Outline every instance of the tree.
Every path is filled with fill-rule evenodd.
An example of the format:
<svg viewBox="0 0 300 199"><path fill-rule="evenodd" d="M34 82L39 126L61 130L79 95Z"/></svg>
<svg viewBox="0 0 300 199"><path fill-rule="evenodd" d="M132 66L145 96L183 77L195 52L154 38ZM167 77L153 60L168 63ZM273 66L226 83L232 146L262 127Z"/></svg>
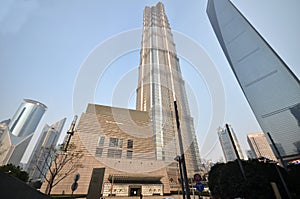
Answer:
<svg viewBox="0 0 300 199"><path fill-rule="evenodd" d="M43 165L37 164L36 167L44 178L44 179L47 184L46 194L50 195L51 192L53 188L57 185L64 179L71 174L75 172L78 168L82 168L83 166L80 162L80 160L83 156L81 151L77 150L75 145L69 145L69 147L67 151L53 147L49 147L42 155L44 160L45 160ZM45 166L48 171L49 172L44 172Z"/></svg>
<svg viewBox="0 0 300 199"><path fill-rule="evenodd" d="M279 176L276 170L276 166L285 178L288 176L284 169L278 166L273 163L266 163L253 159L254 160L242 161L245 172L247 180L245 181L242 175L237 161L229 162L225 164L223 163L214 165L209 173L208 183L212 196L216 198L235 198L239 197L248 198L275 198L274 194L272 189L271 182L275 182L278 187L283 198L287 196Z"/></svg>
<svg viewBox="0 0 300 199"><path fill-rule="evenodd" d="M8 149L8 147L3 144L3 138L1 137L2 135L1 128L0 130L0 156L4 154Z"/></svg>
<svg viewBox="0 0 300 199"><path fill-rule="evenodd" d="M0 139L0 155L1 157L2 153L3 155L6 150L2 148L3 146L2 142L1 141ZM1 134L0 136L1 138Z"/></svg>
<svg viewBox="0 0 300 199"><path fill-rule="evenodd" d="M295 198L300 198L300 180L299 182L300 176L300 165L291 165L290 164L288 174L289 172L288 179L288 184L290 185L290 189L292 193L294 199Z"/></svg>
<svg viewBox="0 0 300 199"><path fill-rule="evenodd" d="M21 167L13 165L14 164L8 164L0 167L0 171L2 171L11 175L12 176L13 176L25 182L29 181L28 180L28 173L22 170Z"/></svg>

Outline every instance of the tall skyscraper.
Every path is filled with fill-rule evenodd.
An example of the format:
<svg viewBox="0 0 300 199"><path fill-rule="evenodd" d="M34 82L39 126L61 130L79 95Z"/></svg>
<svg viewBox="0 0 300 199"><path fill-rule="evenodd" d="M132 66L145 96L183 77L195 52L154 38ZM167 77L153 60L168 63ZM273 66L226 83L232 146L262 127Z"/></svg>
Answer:
<svg viewBox="0 0 300 199"><path fill-rule="evenodd" d="M24 101L20 106L15 114L12 118L8 126L10 131L12 135L19 137L24 137L34 132L36 129L41 119L47 108L45 105L37 101L28 99L24 99Z"/></svg>
<svg viewBox="0 0 300 199"><path fill-rule="evenodd" d="M269 132L277 145L282 146L281 155L286 158L300 156L299 147L296 146L300 139L300 127L299 123L300 117L300 85L299 80L279 56L229 0L208 0L207 14L224 53L233 71L258 122L265 133Z"/></svg>
<svg viewBox="0 0 300 199"><path fill-rule="evenodd" d="M252 152L255 154L256 158L260 158L262 157L267 158L271 160L277 161L277 159L273 151L272 150L270 145L264 133L262 132L258 132L256 133L252 133L247 135L247 140Z"/></svg>
<svg viewBox="0 0 300 199"><path fill-rule="evenodd" d="M176 53L175 46L169 23L162 3L158 3L156 6L146 7L144 11L142 46L140 53L139 78L137 92L137 101L136 106L137 110L150 112L155 138L155 150L157 160L173 161L179 153L178 141L174 108L174 101L178 101L180 120L184 145L187 168L190 173L199 171L200 160L199 151L194 128L193 119L190 114L185 88L185 83L182 77L179 64L179 60Z"/></svg>
<svg viewBox="0 0 300 199"><path fill-rule="evenodd" d="M228 132L226 127L223 128L219 127L218 130L217 134L218 132L219 139L224 155L226 162L233 161L237 159L237 157L235 153L233 145L230 138L229 133L230 133L233 139L234 143L239 155L240 159L244 159L244 157L238 141L236 136L231 125L229 125L230 131L231 132Z"/></svg>
<svg viewBox="0 0 300 199"><path fill-rule="evenodd" d="M111 194L118 196L136 196L141 194L145 196L170 194L179 190L180 188L178 163L173 159L180 154L178 143L178 138L174 106L174 99L178 105L182 136L183 137L187 167L189 177L193 177L194 172L199 171L200 160L193 122L193 118L190 116L184 82L182 78L171 32L162 2L155 6L146 7L144 11L144 22L140 63L139 70L139 79L137 91L137 101L136 110L92 104L88 105L85 113L81 114L76 130L70 142L79 148L84 155L81 161L85 167L77 170L83 180L79 181L80 185L76 191L77 194L88 194L87 198L100 198L101 193L105 197ZM60 193L71 194L70 185L74 180L74 176L69 176L60 182L59 186L53 187L53 193ZM47 185L44 183L41 190L46 190Z"/></svg>
<svg viewBox="0 0 300 199"><path fill-rule="evenodd" d="M48 170L49 161L51 161L48 154L51 153L53 148L56 147L57 143L58 140L66 120L66 118L63 119L55 123L50 126L46 124L42 131L38 141L28 161L27 167L26 170L29 174L29 179L34 181L38 179L42 181L44 178L44 176Z"/></svg>
<svg viewBox="0 0 300 199"><path fill-rule="evenodd" d="M10 163L18 166L22 158L33 135L33 134L37 127L41 119L47 108L45 105L37 101L28 99L24 99L24 102L20 106L15 114L8 124L7 130L4 134L0 140L0 147L4 151L0 159L0 164L6 164Z"/></svg>

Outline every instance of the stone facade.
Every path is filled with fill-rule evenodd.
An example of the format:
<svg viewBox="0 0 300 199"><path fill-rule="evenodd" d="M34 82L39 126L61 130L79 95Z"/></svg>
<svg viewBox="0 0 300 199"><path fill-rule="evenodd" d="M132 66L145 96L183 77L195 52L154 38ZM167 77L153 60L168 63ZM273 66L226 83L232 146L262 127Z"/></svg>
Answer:
<svg viewBox="0 0 300 199"><path fill-rule="evenodd" d="M117 108L99 105L89 104L86 112L82 114L75 133L71 140L71 144L76 145L76 150L80 150L83 155L80 161L83 166L63 180L52 190L51 194L71 194L71 186L74 181L74 175L79 172L80 178L78 182L78 187L74 194L88 194L94 168L104 168L105 170L101 194L105 196L109 195L111 184L113 184L112 194L118 196L126 196L130 195L130 186L136 185L140 185L141 193L147 195L157 195L168 194L173 190L177 191L179 186L178 181L178 170L175 169L177 165L173 165L174 169L173 172L167 172L169 168L165 161L159 161L154 159L153 134L149 125L150 120L148 112ZM115 180L113 183L112 176L123 176L123 180ZM41 190L45 192L47 188L47 184L45 181L42 186ZM112 153L108 150L120 150L121 153ZM133 151L129 157L127 153L128 150ZM116 142L115 137L123 142ZM100 156L99 148L102 148ZM66 169L71 166L67 164Z"/></svg>

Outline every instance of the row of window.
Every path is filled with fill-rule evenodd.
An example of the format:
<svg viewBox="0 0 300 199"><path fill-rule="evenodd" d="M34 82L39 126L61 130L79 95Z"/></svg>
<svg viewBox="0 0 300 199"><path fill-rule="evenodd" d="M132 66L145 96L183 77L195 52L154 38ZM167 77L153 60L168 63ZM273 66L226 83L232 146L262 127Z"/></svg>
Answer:
<svg viewBox="0 0 300 199"><path fill-rule="evenodd" d="M118 149L108 149L107 154L107 158L112 158L117 159L122 157L122 150ZM98 157L102 157L103 149L104 148L96 148L95 156ZM126 158L128 159L132 159L133 155L133 151L129 150L127 150Z"/></svg>
<svg viewBox="0 0 300 199"><path fill-rule="evenodd" d="M123 139L115 138L109 138L109 147L111 147L122 148L123 146ZM106 137L103 136L99 137L98 142L98 147L102 147L104 146L105 138ZM133 148L133 140L127 140L127 148L129 149Z"/></svg>
<svg viewBox="0 0 300 199"><path fill-rule="evenodd" d="M108 146L113 148L109 148L107 151L107 158L121 158L122 156L123 139L117 138L109 138L109 142ZM98 140L98 146L96 149L95 156L98 157L102 157L104 142L105 144L105 138L104 136L100 136ZM132 159L133 153L133 151L131 150L127 150L126 158L128 159ZM132 149L133 147L133 140L127 140L127 147L128 149Z"/></svg>

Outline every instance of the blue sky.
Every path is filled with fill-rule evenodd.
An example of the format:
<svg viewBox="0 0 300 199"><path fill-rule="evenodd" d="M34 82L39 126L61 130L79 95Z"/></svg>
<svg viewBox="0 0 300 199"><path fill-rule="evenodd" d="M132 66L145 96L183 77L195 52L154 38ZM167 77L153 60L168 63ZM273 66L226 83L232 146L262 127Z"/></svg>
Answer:
<svg viewBox="0 0 300 199"><path fill-rule="evenodd" d="M91 0L87 1L69 0L40 1L35 0L2 0L0 8L0 62L1 72L0 87L1 91L0 120L11 118L24 98L35 99L47 105L48 109L42 120L34 138L33 144L45 123L51 124L67 116L65 132L72 120L74 114L80 114L80 110L74 113L73 106L73 94L76 81L85 60L97 46L121 33L142 27L143 13L144 6L153 5L158 1L145 1L135 0L121 1L113 0L107 1ZM180 32L196 42L206 53L214 63L221 77L225 95L225 105L226 111L224 123L219 123L221 127L226 123L232 124L243 150L247 149L246 134L261 131L237 83L212 30L205 11L207 0L175 1L167 0L163 1L172 30ZM261 1L257 0L231 0L233 2L289 66L299 79L300 74L299 59L300 29L300 2L296 0L291 0L287 2L276 0ZM216 131L208 131L212 113L213 105L206 82L206 78L195 72L190 64L179 55L182 70L185 80L189 86L188 90L194 100L191 108L196 121L196 128L202 157L216 160L223 156L216 135ZM134 92L132 91L129 99L125 99L121 102L112 103L112 96L116 87L124 75L133 70L132 75L139 63L139 51L134 51L116 58L108 67L104 74L99 79L93 100L88 102L134 108ZM133 77L131 88L135 86ZM104 52L98 59L106 56ZM141 36L136 38L140 43Z"/></svg>

